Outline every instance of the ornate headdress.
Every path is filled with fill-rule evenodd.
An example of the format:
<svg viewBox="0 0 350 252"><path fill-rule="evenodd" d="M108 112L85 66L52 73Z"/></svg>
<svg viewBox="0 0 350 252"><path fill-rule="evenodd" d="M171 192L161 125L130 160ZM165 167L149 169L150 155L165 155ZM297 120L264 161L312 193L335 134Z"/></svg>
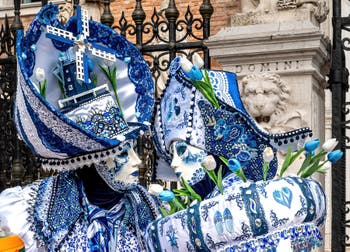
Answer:
<svg viewBox="0 0 350 252"><path fill-rule="evenodd" d="M266 147L272 147L275 153L279 150L285 150L289 147L294 151L303 146L304 140L312 132L308 127L281 134L270 134L261 129L245 110L240 97L235 74L222 71L208 71L211 85L220 104L220 108L215 108L192 83L181 68L181 58L177 57L171 62L169 80L166 88L157 104L154 128L154 137L160 158L157 171L161 178L165 178L166 174L171 174L166 164L170 164L169 146L173 141L180 140L185 141L189 144L207 151L215 155L222 156L228 159L235 158L240 161L248 178L255 181L262 180L263 152ZM270 165L268 179L274 178L277 168L276 154Z"/></svg>
<svg viewBox="0 0 350 252"><path fill-rule="evenodd" d="M18 69L18 83L14 114L15 122L19 135L40 159L44 168L61 171L77 168L107 159L115 153L120 143L128 139L135 139L141 130L145 130L152 114L154 99L154 86L148 65L136 47L110 28L102 24L89 20L87 11L78 6L76 10L76 16L71 17L65 25L61 24L56 16L59 8L50 2L36 15L25 36L22 31L18 31L17 47Z"/></svg>

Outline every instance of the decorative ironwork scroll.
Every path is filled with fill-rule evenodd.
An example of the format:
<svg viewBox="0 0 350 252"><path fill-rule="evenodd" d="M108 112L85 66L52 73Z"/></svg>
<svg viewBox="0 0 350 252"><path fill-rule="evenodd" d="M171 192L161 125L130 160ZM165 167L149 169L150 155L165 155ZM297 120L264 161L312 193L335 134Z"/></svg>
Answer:
<svg viewBox="0 0 350 252"><path fill-rule="evenodd" d="M195 18L189 7L188 7L183 19L178 19L180 15L174 0L169 0L169 4L162 15L154 8L150 21L145 23L146 15L142 7L141 0L136 0L136 5L132 15L134 23L128 22L123 11L117 25L111 27L130 40L135 40L137 46L149 62L152 74L154 78L156 85L158 84L160 75L168 70L171 61L178 54L186 55L190 58L194 52L202 52L204 57L205 67L210 68L210 59L208 49L203 42L210 36L210 19L214 10L209 0L204 0L200 7L199 11L202 18Z"/></svg>

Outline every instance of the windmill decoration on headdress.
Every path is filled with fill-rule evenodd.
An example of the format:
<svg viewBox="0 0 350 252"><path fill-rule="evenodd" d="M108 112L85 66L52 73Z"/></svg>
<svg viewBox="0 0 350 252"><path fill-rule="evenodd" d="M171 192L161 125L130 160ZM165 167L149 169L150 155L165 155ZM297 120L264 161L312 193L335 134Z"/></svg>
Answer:
<svg viewBox="0 0 350 252"><path fill-rule="evenodd" d="M89 78L89 71L92 69L91 64L92 63L87 54L89 52L94 56L113 62L116 62L115 51L109 48L96 43L92 43L88 42L89 32L89 28L88 11L80 6L77 6L76 10L77 22L77 33L76 37L72 32L48 25L46 28L46 37L72 46L64 53L62 53L59 59L60 63L54 70L54 73L63 86L65 98L58 101L60 108L63 108L72 103L78 104L88 99L93 95L95 96L102 92L102 93L108 91L108 86L107 84L96 87Z"/></svg>

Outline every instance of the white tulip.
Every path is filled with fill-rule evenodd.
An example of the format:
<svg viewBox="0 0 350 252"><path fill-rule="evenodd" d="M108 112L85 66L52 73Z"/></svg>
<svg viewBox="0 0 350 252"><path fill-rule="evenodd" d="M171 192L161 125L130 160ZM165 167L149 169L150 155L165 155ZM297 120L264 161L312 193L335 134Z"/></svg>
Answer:
<svg viewBox="0 0 350 252"><path fill-rule="evenodd" d="M192 59L193 64L200 68L202 68L204 66L204 62L200 55L198 53L194 53Z"/></svg>
<svg viewBox="0 0 350 252"><path fill-rule="evenodd" d="M333 151L333 149L337 146L338 142L336 139L337 138L332 138L328 140L322 145L322 148L324 151L329 152Z"/></svg>
<svg viewBox="0 0 350 252"><path fill-rule="evenodd" d="M268 163L271 162L274 157L274 153L271 147L266 147L263 153L263 157L264 161Z"/></svg>
<svg viewBox="0 0 350 252"><path fill-rule="evenodd" d="M35 78L38 80L36 81L43 82L45 79L45 73L44 69L40 68L39 66L37 69L36 67Z"/></svg>
<svg viewBox="0 0 350 252"><path fill-rule="evenodd" d="M216 167L216 162L213 156L211 155L209 155L205 157L203 161L203 164L207 170L214 170Z"/></svg>
<svg viewBox="0 0 350 252"><path fill-rule="evenodd" d="M181 57L181 67L183 71L187 73L190 72L193 66L193 64L185 57Z"/></svg>
<svg viewBox="0 0 350 252"><path fill-rule="evenodd" d="M161 185L157 184L150 184L148 191L151 194L156 196L163 191L163 187Z"/></svg>

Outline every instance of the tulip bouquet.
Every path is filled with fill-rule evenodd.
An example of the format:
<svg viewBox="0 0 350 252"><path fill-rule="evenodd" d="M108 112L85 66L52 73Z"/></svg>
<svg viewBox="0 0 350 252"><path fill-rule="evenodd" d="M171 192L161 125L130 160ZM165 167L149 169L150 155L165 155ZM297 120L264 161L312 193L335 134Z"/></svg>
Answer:
<svg viewBox="0 0 350 252"><path fill-rule="evenodd" d="M201 196L195 192L189 184L181 176L181 184L183 187L179 189L167 190L163 190L162 186L158 184L151 184L149 188L149 192L154 195L158 197L161 202L163 202L163 205L160 210L164 216L168 216L178 211L183 210L187 208L192 205L202 201ZM223 188L222 177L222 166L220 166L217 173L214 171L217 165L215 160L212 155L207 155L204 159L201 165L203 170L205 171L208 176L215 184L222 195L224 194ZM236 159L233 158L228 160L222 157L219 158L227 165L230 170L242 179L245 183L247 180L242 169L240 162Z"/></svg>
<svg viewBox="0 0 350 252"><path fill-rule="evenodd" d="M289 148L287 152L286 157L280 171L279 177L282 177L284 173L291 164L305 151L305 158L302 164L297 173L301 178L306 178L312 175L316 172L321 173L326 173L326 171L323 167L327 162L334 163L340 159L343 155L343 152L340 150L334 150L338 143L338 141L333 138L328 140L323 144L320 152L315 153L316 149L320 146L320 142L318 138L309 141L305 143L304 147L300 149L300 150L293 154ZM326 160L322 161L322 160L326 155Z"/></svg>

